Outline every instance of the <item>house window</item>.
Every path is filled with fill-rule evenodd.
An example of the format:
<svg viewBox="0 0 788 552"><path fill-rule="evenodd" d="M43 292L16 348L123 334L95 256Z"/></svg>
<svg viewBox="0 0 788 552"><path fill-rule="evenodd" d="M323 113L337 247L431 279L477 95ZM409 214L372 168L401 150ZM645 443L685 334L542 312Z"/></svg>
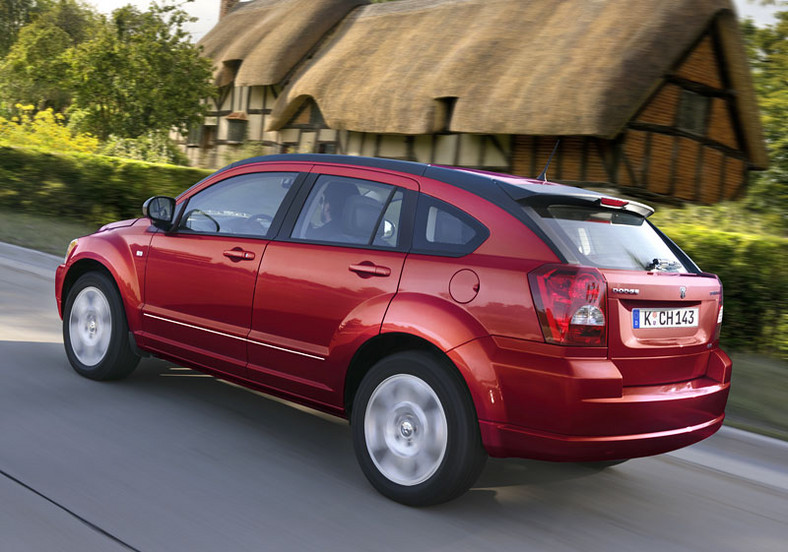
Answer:
<svg viewBox="0 0 788 552"><path fill-rule="evenodd" d="M231 143L239 143L244 141L246 137L247 117L244 112L234 112L226 117L228 125L227 134L227 141Z"/></svg>
<svg viewBox="0 0 788 552"><path fill-rule="evenodd" d="M710 103L710 98L685 89L681 93L678 110L676 127L680 129L703 137L706 133Z"/></svg>
<svg viewBox="0 0 788 552"><path fill-rule="evenodd" d="M192 147L198 147L202 140L203 129L203 125L199 124L195 124L190 127L187 138L187 146Z"/></svg>

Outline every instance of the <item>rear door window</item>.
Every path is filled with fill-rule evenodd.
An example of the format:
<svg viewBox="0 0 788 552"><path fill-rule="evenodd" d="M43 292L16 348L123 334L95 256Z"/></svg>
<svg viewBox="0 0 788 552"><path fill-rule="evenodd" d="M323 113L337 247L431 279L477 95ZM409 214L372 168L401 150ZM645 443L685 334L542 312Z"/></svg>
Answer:
<svg viewBox="0 0 788 552"><path fill-rule="evenodd" d="M361 179L328 175L321 175L313 187L299 215L290 238L321 243L397 248L399 244L399 231L403 192L395 186Z"/></svg>
<svg viewBox="0 0 788 552"><path fill-rule="evenodd" d="M685 273L689 271L671 247L645 218L637 214L621 210L608 209L594 205L578 205L551 204L533 207L545 228L569 261L575 259L582 264L601 268Z"/></svg>

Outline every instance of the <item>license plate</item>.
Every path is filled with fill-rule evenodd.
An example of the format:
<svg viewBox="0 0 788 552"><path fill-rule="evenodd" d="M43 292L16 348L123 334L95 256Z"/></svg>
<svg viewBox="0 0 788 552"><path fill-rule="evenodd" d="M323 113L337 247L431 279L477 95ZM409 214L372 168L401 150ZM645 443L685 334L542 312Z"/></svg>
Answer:
<svg viewBox="0 0 788 552"><path fill-rule="evenodd" d="M666 308L662 309L633 309L632 314L633 329L658 328L693 327L698 327L698 308L689 308L671 309Z"/></svg>

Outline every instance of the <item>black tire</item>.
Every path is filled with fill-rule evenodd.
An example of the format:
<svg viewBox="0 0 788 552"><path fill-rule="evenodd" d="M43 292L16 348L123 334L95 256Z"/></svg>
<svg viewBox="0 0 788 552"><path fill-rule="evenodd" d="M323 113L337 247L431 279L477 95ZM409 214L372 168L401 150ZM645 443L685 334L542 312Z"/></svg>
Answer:
<svg viewBox="0 0 788 552"><path fill-rule="evenodd" d="M101 272L88 272L79 277L68 293L65 304L63 318L63 339L68 360L76 372L87 378L95 380L118 380L126 377L134 371L140 359L131 347L126 316L120 296L111 278Z"/></svg>
<svg viewBox="0 0 788 552"><path fill-rule="evenodd" d="M420 351L394 353L376 363L362 381L354 400L351 418L351 427L355 452L362 471L373 486L386 497L409 506L428 506L448 501L464 493L475 482L484 466L487 456L481 442L477 417L468 389L456 370L445 359Z"/></svg>

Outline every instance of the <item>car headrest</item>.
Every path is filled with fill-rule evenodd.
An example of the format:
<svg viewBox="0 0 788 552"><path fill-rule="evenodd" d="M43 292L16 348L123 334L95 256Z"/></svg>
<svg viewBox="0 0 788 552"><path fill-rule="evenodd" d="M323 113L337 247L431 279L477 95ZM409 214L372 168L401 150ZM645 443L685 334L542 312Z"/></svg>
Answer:
<svg viewBox="0 0 788 552"><path fill-rule="evenodd" d="M342 229L345 234L366 240L370 238L374 230L382 208L382 203L373 198L364 196L352 196L346 199L342 215Z"/></svg>

